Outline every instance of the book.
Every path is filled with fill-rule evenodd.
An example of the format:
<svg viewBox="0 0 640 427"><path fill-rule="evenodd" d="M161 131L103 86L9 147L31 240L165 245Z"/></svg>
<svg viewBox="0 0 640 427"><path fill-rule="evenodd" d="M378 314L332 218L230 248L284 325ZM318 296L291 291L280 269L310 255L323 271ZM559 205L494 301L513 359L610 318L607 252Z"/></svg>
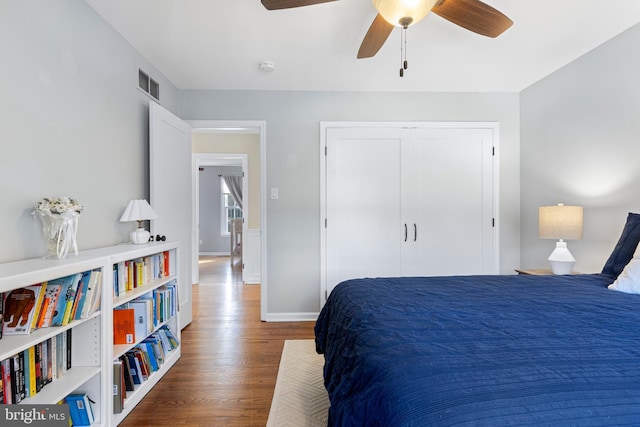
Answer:
<svg viewBox="0 0 640 427"><path fill-rule="evenodd" d="M28 378L29 392L29 396L33 396L37 393L36 382L36 375L35 352L35 346L32 346L27 350L28 354L28 360L25 364L25 367L28 367L27 371L29 375L25 374Z"/></svg>
<svg viewBox="0 0 640 427"><path fill-rule="evenodd" d="M138 385L142 383L143 379L138 360L136 358L133 352L128 352L124 354L127 359L130 369L130 371L134 385Z"/></svg>
<svg viewBox="0 0 640 427"><path fill-rule="evenodd" d="M65 304L63 316L61 322L61 326L67 325L72 318L73 307L74 307L77 297L78 293L84 273L79 273L74 276L71 285L67 289L65 297Z"/></svg>
<svg viewBox="0 0 640 427"><path fill-rule="evenodd" d="M42 388L43 383L42 378L42 363L41 359L42 355L42 343L39 343L34 346L34 359L35 379L35 383L36 393L40 392Z"/></svg>
<svg viewBox="0 0 640 427"><path fill-rule="evenodd" d="M39 329L43 327L46 314L48 309L49 303L50 302L48 298L46 298L46 285L44 285L43 288L43 299L42 304L40 310L40 312L37 317L35 329Z"/></svg>
<svg viewBox="0 0 640 427"><path fill-rule="evenodd" d="M50 369L54 380L58 378L57 366L57 342L56 337L48 338L48 342L50 347L49 353L51 358L51 367Z"/></svg>
<svg viewBox="0 0 640 427"><path fill-rule="evenodd" d="M124 378L123 377L123 365L121 360L113 361L113 412L117 414L122 412L124 406L125 392L123 389Z"/></svg>
<svg viewBox="0 0 640 427"><path fill-rule="evenodd" d="M120 357L120 361L122 362L123 368L124 383L125 387L125 391L134 391L134 384L132 376L128 358L124 355Z"/></svg>
<svg viewBox="0 0 640 427"><path fill-rule="evenodd" d="M49 358L48 352L48 348L45 341L39 343L41 347L41 355L40 366L42 377L42 387L43 387L50 383L49 369L48 356Z"/></svg>
<svg viewBox="0 0 640 427"><path fill-rule="evenodd" d="M146 282L144 264L144 262L142 258L135 260L134 265L134 282L133 286L136 288L145 284Z"/></svg>
<svg viewBox="0 0 640 427"><path fill-rule="evenodd" d="M165 352L159 336L158 334L153 334L146 338L142 343L146 343L148 347L150 347L154 354L158 366L161 366L164 362L165 356Z"/></svg>
<svg viewBox="0 0 640 427"><path fill-rule="evenodd" d="M164 253L163 251L163 267L162 269L163 273L163 277L169 277L170 273L170 255L169 251L165 251Z"/></svg>
<svg viewBox="0 0 640 427"><path fill-rule="evenodd" d="M149 342L145 342L143 341L140 346L140 348L145 354L146 359L150 366L151 372L156 372L159 368L159 363L155 351L153 347L153 343Z"/></svg>
<svg viewBox="0 0 640 427"><path fill-rule="evenodd" d="M88 289L89 282L91 277L92 271L87 271L83 273L78 285L76 295L74 300L69 318L69 321L73 320L78 319L77 315L78 310L82 311L81 306L83 306L85 301Z"/></svg>
<svg viewBox="0 0 640 427"><path fill-rule="evenodd" d="M2 338L3 320L4 299L4 293L1 293L0 291L0 339ZM1 376L0 378L0 384L1 382Z"/></svg>
<svg viewBox="0 0 640 427"><path fill-rule="evenodd" d="M66 354L66 343L65 345L66 338L65 334L61 333L55 336L56 346L56 378L61 378L64 374L65 369L66 371L66 360L65 362Z"/></svg>
<svg viewBox="0 0 640 427"><path fill-rule="evenodd" d="M54 315L50 326L61 326L63 321L68 300L72 297L75 297L74 282L76 287L79 278L75 279L79 275L81 278L81 273L79 274L67 276L53 280L49 282L61 286L54 311ZM70 289L74 289L71 292Z"/></svg>
<svg viewBox="0 0 640 427"><path fill-rule="evenodd" d="M3 334L7 335L28 334L30 331L31 323L36 309L35 307L38 296L41 291L41 284L38 284L19 289L15 289L7 293L4 305L4 311Z"/></svg>
<svg viewBox="0 0 640 427"><path fill-rule="evenodd" d="M100 308L102 285L102 270L93 270L90 281L88 287L87 294L83 308L80 318L84 319L94 314Z"/></svg>
<svg viewBox="0 0 640 427"><path fill-rule="evenodd" d="M62 287L61 283L54 281L49 281L46 286L45 294L44 299L44 305L46 305L46 310L43 318L42 323L39 327L47 327L51 326L54 315L55 317L58 300Z"/></svg>
<svg viewBox="0 0 640 427"><path fill-rule="evenodd" d="M153 330L153 305L152 301L143 299L131 301L128 306L134 310L135 334L138 339L148 336Z"/></svg>
<svg viewBox="0 0 640 427"><path fill-rule="evenodd" d="M11 371L11 364L10 359L4 359L0 364L2 372L3 392L3 404L13 404L12 394Z"/></svg>
<svg viewBox="0 0 640 427"><path fill-rule="evenodd" d="M26 397L24 388L25 384L24 381L24 377L23 358L21 364L21 358L19 353L9 358L10 362L11 391L13 404L19 403Z"/></svg>
<svg viewBox="0 0 640 427"><path fill-rule="evenodd" d="M90 399L86 393L74 394L76 393L68 395L65 399L65 401L69 406L70 415L73 426L90 426L95 421Z"/></svg>
<svg viewBox="0 0 640 427"><path fill-rule="evenodd" d="M150 374L150 368L147 361L142 352L139 348L134 348L130 351L133 353L142 374L142 378L145 382L147 380Z"/></svg>
<svg viewBox="0 0 640 427"><path fill-rule="evenodd" d="M126 291L129 291L133 289L134 279L134 262L132 261L126 261L127 272Z"/></svg>
<svg viewBox="0 0 640 427"><path fill-rule="evenodd" d="M114 344L131 344L135 342L135 313L133 308L118 308L113 310L113 324Z"/></svg>
<svg viewBox="0 0 640 427"><path fill-rule="evenodd" d="M66 340L62 341L65 343L66 347L65 349L66 363L64 366L65 371L66 370L70 370L72 367L72 329L69 329L64 332L66 335Z"/></svg>
<svg viewBox="0 0 640 427"><path fill-rule="evenodd" d="M121 264L121 262L120 262L113 265L113 298L117 297L121 294L120 289L120 282L119 284L120 279L119 268Z"/></svg>
<svg viewBox="0 0 640 427"><path fill-rule="evenodd" d="M43 304L45 294L46 286L46 282L37 285L33 285L39 288L37 293L35 305L35 309L31 320L30 327L30 332L31 332L37 329L38 318L39 319Z"/></svg>

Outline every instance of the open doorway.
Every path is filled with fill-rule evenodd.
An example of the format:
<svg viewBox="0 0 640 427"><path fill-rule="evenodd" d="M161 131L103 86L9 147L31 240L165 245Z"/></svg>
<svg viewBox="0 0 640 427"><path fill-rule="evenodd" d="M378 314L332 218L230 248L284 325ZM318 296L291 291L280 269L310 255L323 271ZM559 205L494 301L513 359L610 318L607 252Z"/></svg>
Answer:
<svg viewBox="0 0 640 427"><path fill-rule="evenodd" d="M243 219L241 232L242 244L241 252L243 282L247 284L261 284L261 317L263 321L266 310L266 211L265 207L266 193L266 164L265 147L266 139L264 122L187 121L192 126L193 187L194 213L193 258L192 271L194 283L198 283L198 260L201 247L198 227L202 225L203 218L199 217L199 182L200 168L219 167L240 167L243 178Z"/></svg>
<svg viewBox="0 0 640 427"><path fill-rule="evenodd" d="M253 264L259 265L259 260L248 259L244 252L246 247L243 243L244 231L249 229L248 217L250 217L252 205L248 188L250 173L248 169L248 154L193 153L194 168L197 168L195 187L196 195L194 199L195 227L198 235L197 250L198 255L229 255L231 264L240 264L243 283L259 283L259 272L251 274L251 270L247 269L246 276L242 265L248 260L249 267ZM240 185L236 195L231 194L225 181L230 179L239 179ZM191 275L198 278L196 270ZM251 252L248 256L254 256ZM194 255L196 249L194 244Z"/></svg>

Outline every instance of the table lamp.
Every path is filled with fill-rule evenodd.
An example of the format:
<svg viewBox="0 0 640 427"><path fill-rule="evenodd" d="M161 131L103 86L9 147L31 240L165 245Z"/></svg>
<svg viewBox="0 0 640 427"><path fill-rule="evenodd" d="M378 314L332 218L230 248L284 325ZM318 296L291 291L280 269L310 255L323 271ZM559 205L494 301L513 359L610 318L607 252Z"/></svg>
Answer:
<svg viewBox="0 0 640 427"><path fill-rule="evenodd" d="M136 200L131 200L125 209L120 219L120 222L138 221L138 228L134 231L130 233L131 242L135 244L144 244L149 242L150 232L142 227L142 222L146 220L150 220L158 218L157 214L153 210L145 199L140 199Z"/></svg>
<svg viewBox="0 0 640 427"><path fill-rule="evenodd" d="M554 250L548 258L552 269L553 274L571 274L575 263L575 259L567 248L567 244L563 239L572 240L582 239L583 233L583 208L579 206L566 206L561 203L556 206L547 206L539 207L539 238L544 239L559 239Z"/></svg>

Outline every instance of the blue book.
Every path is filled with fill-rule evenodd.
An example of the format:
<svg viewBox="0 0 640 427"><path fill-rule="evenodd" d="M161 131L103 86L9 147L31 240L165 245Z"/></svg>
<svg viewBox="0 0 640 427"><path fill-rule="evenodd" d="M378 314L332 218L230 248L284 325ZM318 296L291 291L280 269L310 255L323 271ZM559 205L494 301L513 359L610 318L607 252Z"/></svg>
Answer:
<svg viewBox="0 0 640 427"><path fill-rule="evenodd" d="M66 401L69 406L70 414L72 420L73 426L90 426L93 418L88 396L85 394L72 394L67 396Z"/></svg>
<svg viewBox="0 0 640 427"><path fill-rule="evenodd" d="M141 372L139 372L138 363L136 358L134 354L129 352L125 354L129 363L129 364L131 376L134 384L141 384L143 380L142 377Z"/></svg>
<svg viewBox="0 0 640 427"><path fill-rule="evenodd" d="M91 281L91 276L97 274L93 271L88 271L83 273L78 288L76 298L76 306L72 312L72 320L80 319L80 315L82 312L86 300L90 279Z"/></svg>
<svg viewBox="0 0 640 427"><path fill-rule="evenodd" d="M52 285L61 285L61 287L52 321L51 326L61 326L62 324L66 308L69 301L73 304L73 299L75 299L75 295L78 283L82 277L82 273L78 273L78 274L52 280L48 282L47 286Z"/></svg>
<svg viewBox="0 0 640 427"><path fill-rule="evenodd" d="M153 372L157 371L159 368L157 359L154 351L153 344L149 342L144 342L140 344L142 345L141 349L146 352Z"/></svg>

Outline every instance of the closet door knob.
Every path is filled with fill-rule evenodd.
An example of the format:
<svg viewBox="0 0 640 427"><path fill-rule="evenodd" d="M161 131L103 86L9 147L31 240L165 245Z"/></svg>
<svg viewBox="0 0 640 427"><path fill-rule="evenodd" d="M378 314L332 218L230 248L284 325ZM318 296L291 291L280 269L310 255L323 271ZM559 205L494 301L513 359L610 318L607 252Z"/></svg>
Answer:
<svg viewBox="0 0 640 427"><path fill-rule="evenodd" d="M417 226L415 222L414 225L414 242L417 241Z"/></svg>
<svg viewBox="0 0 640 427"><path fill-rule="evenodd" d="M407 242L408 234L407 224L405 222L404 227L404 232L405 236L404 237L404 241Z"/></svg>

